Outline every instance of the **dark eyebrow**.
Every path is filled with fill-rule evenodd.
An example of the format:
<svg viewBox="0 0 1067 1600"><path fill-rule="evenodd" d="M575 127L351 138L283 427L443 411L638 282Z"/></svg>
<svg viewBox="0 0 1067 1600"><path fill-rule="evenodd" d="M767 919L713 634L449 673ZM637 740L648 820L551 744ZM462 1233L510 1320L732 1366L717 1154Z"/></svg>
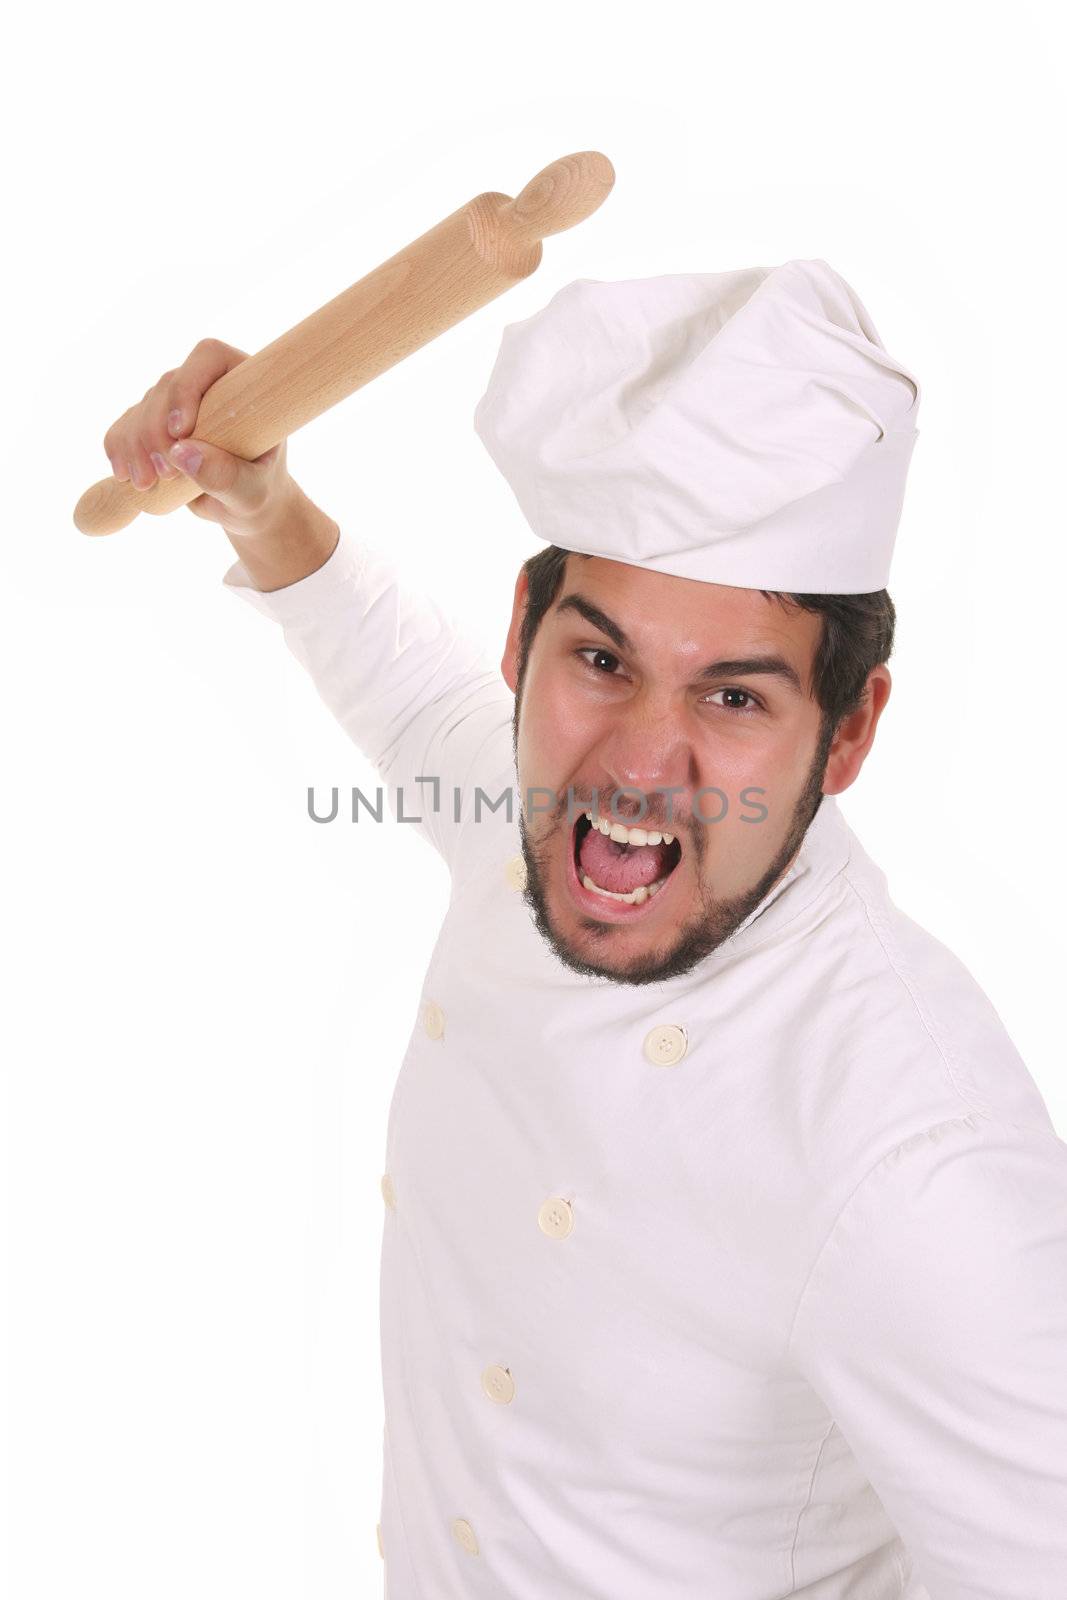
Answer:
<svg viewBox="0 0 1067 1600"><path fill-rule="evenodd" d="M726 659L711 662L697 672L693 681L715 678L766 675L778 677L797 695L803 696L804 690L799 676L794 667L780 655L769 654L744 658ZM576 592L571 592L561 599L555 609L559 612L573 611L608 637L619 649L633 653L633 646L623 629L600 609Z"/></svg>

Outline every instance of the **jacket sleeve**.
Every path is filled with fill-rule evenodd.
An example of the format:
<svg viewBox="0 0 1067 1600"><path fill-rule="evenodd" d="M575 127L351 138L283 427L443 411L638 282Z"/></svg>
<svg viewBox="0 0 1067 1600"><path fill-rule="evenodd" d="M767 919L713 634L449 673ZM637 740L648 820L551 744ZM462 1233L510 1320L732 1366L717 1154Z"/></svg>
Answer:
<svg viewBox="0 0 1067 1600"><path fill-rule="evenodd" d="M342 527L337 546L324 565L300 581L269 593L258 590L240 560L224 572L223 584L281 627L286 646L309 674L322 701L381 778L384 801L395 819L410 822L452 867L459 828L474 811L471 778L484 776L479 757L509 748L514 699L501 674L482 651L430 597L405 586L386 557L367 548ZM376 805L379 796L369 792L366 799ZM498 776L499 758L489 769Z"/></svg>
<svg viewBox="0 0 1067 1600"><path fill-rule="evenodd" d="M1062 1600L1067 1594L1067 1147L1054 1132L1007 1123L979 1111L930 1127L901 1144L869 1171L843 1206L813 1266L799 1303L790 1340L790 1354L828 1409L895 1525L932 1600Z"/></svg>

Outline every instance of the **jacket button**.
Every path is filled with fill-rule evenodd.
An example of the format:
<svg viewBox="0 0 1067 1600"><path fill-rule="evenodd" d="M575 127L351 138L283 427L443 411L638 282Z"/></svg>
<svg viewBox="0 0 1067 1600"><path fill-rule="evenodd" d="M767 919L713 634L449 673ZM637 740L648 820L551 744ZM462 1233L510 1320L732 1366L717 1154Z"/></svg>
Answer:
<svg viewBox="0 0 1067 1600"><path fill-rule="evenodd" d="M523 855L519 853L511 857L506 864L505 871L505 876L508 886L514 890L521 890L525 887L527 875L526 863Z"/></svg>
<svg viewBox="0 0 1067 1600"><path fill-rule="evenodd" d="M396 1209L397 1203L394 1182L388 1173L381 1177L381 1190L384 1201L391 1208Z"/></svg>
<svg viewBox="0 0 1067 1600"><path fill-rule="evenodd" d="M466 1520L458 1518L452 1520L451 1529L454 1537L465 1550L472 1554L480 1553L476 1537L470 1524Z"/></svg>
<svg viewBox="0 0 1067 1600"><path fill-rule="evenodd" d="M440 1039L444 1032L444 1014L441 1008L433 1001L427 1001L423 1011L423 1024L425 1031L431 1039Z"/></svg>
<svg viewBox="0 0 1067 1600"><path fill-rule="evenodd" d="M553 1238L564 1238L571 1232L574 1224L572 1206L566 1198L552 1197L542 1204L538 1214L538 1225L545 1234Z"/></svg>
<svg viewBox="0 0 1067 1600"><path fill-rule="evenodd" d="M382 1537L381 1523L376 1524L376 1534L379 1553L384 1561L385 1555Z"/></svg>
<svg viewBox="0 0 1067 1600"><path fill-rule="evenodd" d="M482 1385L485 1392L492 1400L501 1403L510 1402L514 1395L515 1389L514 1381L508 1369L499 1365L489 1365L482 1374Z"/></svg>
<svg viewBox="0 0 1067 1600"><path fill-rule="evenodd" d="M645 1038L643 1046L644 1055L652 1064L665 1066L672 1065L681 1060L687 1049L687 1037L684 1028L670 1024L661 1024L653 1028Z"/></svg>

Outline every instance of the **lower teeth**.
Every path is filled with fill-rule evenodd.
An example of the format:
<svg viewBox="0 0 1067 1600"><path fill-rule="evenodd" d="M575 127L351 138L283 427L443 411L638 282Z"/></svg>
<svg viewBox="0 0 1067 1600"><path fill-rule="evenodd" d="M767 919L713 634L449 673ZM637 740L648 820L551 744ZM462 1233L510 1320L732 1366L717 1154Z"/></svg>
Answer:
<svg viewBox="0 0 1067 1600"><path fill-rule="evenodd" d="M583 885L586 889L605 897L615 899L628 904L642 904L646 898L650 898L659 891L663 884L667 881L665 877L656 880L650 885L639 885L635 890L625 894L608 890L597 885L588 875L584 875L582 879Z"/></svg>

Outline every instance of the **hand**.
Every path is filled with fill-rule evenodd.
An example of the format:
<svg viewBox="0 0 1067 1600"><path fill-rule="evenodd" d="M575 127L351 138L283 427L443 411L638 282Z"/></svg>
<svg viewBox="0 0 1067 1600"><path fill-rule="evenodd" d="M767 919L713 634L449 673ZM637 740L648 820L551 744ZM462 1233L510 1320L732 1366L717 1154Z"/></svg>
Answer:
<svg viewBox="0 0 1067 1600"><path fill-rule="evenodd" d="M215 339L203 339L195 346L181 367L165 372L144 398L113 423L105 435L103 445L117 480L127 480L138 490L150 489L159 480L184 474L204 491L186 505L194 515L220 524L227 531L250 537L261 527L276 526L297 488L287 470L285 439L250 462L192 435L203 394L224 374L247 358L247 353ZM177 461L169 452L177 439L195 453L184 461Z"/></svg>

